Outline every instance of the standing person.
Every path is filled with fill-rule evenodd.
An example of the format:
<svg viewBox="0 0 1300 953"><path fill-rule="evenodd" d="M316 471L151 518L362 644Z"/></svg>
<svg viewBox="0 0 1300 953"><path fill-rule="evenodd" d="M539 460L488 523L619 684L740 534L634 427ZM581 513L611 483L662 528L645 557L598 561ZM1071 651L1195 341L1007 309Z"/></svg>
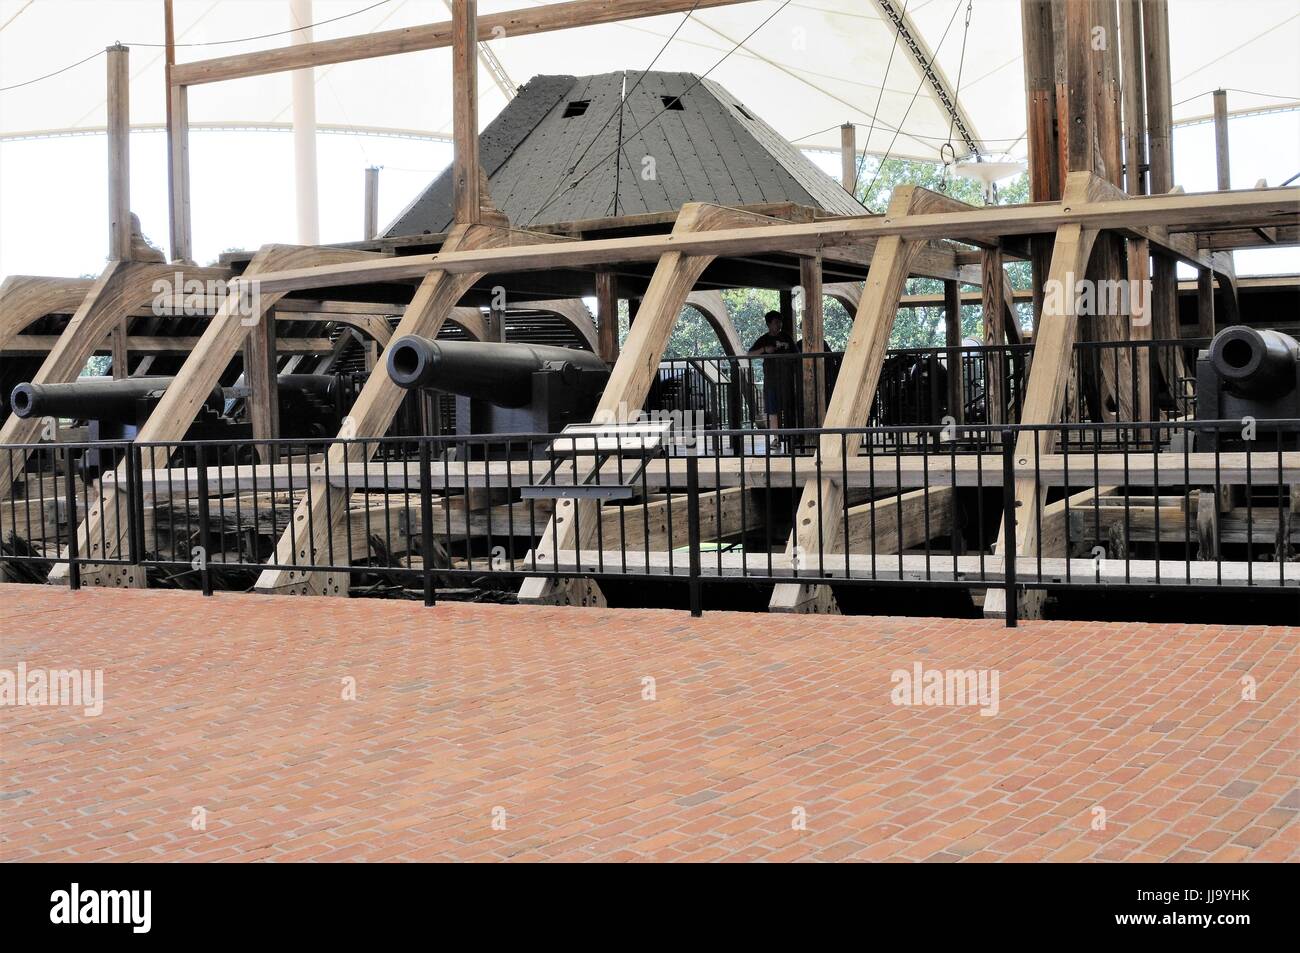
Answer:
<svg viewBox="0 0 1300 953"><path fill-rule="evenodd" d="M768 427L774 430L781 426L781 415L784 405L788 403L788 392L795 377L795 362L792 358L765 362L764 373L764 404ZM760 357L767 355L792 355L798 353L800 347L784 329L782 315L777 311L769 311L764 315L768 331L755 340L748 352L749 356ZM772 446L778 453L781 449L779 438L773 438Z"/></svg>

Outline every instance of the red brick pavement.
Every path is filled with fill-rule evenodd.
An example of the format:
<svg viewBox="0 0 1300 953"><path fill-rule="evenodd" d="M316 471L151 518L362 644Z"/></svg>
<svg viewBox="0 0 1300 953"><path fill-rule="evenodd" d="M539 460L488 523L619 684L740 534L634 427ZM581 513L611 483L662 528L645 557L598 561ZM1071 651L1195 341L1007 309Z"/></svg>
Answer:
<svg viewBox="0 0 1300 953"><path fill-rule="evenodd" d="M620 860L1300 860L1299 628L1036 622L1013 632L984 621L709 614L699 621L671 611L616 611L260 597L157 591L85 591L0 585L0 668L103 668L107 701L99 718L68 708L0 707L0 859L204 860L593 859ZM891 673L919 662L927 669L997 669L1001 710L991 718L970 707L904 707L891 704ZM1245 678L1257 684L1257 701L1242 700ZM356 700L343 700L343 678L356 681ZM195 807L206 811L206 830L192 830ZM644 700L644 678L654 678L654 700ZM1096 808L1105 810L1105 828L1093 830Z"/></svg>

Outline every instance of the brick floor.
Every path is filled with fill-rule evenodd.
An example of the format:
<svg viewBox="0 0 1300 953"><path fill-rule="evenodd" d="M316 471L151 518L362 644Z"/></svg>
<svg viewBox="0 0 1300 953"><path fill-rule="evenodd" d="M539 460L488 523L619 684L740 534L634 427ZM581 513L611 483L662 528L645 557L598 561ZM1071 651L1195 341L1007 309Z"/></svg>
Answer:
<svg viewBox="0 0 1300 953"><path fill-rule="evenodd" d="M1299 628L1037 622L1013 631L982 621L844 618L594 610L281 598L152 591L70 591L0 585L0 668L103 668L107 700L99 718L60 707L0 707L0 859L208 860L587 859L628 860L1300 860ZM891 703L891 671L994 668L999 674L1000 711L988 718L973 707L906 707ZM1257 700L1243 700L1243 679L1254 679ZM356 700L344 700L344 678L355 679Z"/></svg>

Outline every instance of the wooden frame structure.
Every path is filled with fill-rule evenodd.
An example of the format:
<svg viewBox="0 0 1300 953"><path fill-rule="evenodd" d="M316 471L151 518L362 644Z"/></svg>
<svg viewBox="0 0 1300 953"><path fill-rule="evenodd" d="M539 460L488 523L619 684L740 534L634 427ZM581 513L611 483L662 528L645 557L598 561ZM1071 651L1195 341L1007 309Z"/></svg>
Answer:
<svg viewBox="0 0 1300 953"><path fill-rule="evenodd" d="M1174 264L1186 261L1233 299L1234 272L1227 249L1300 240L1300 189L1259 189L1192 195L1170 191L1166 0L1144 0L1116 18L1113 2L1023 0L1025 20L1056 27L1025 34L1034 204L973 208L916 187L897 188L885 214L794 221L749 210L693 202L680 209L669 234L575 240L561 233L514 229L493 207L478 163L474 44L503 28L512 36L716 6L738 0L612 0L599 4L571 2L477 18L474 0L455 0L451 22L170 66L168 72L172 258L190 260L187 89L192 85L444 46L453 47L455 225L433 254L318 247L265 245L233 284L258 283L260 310L250 323L224 305L207 327L138 439L178 440L227 363L247 346L249 373L266 390L277 345L269 313L288 294L348 286L419 283L394 334L436 334L470 288L489 275L579 268L597 273L598 323L588 339L614 366L597 417L617 416L640 410L680 309L693 304L719 327L716 301L694 286L714 259L778 252L798 257L813 342L819 339L821 291L850 299L856 318L837 384L829 395L811 395L830 429L865 425L890 330L909 275L944 278L949 348L959 345L960 282L980 283L990 340L1013 332L1005 317L1014 300L1001 269L1006 257L1029 257L1035 270L1034 365L1021 422L1047 425L1059 419L1078 323L1074 283L1086 273L1101 241L1106 273L1146 276L1148 257L1154 263L1155 294L1130 321L1135 332L1150 307L1157 335L1171 326ZM110 60L110 171L114 260L84 294L79 309L43 364L38 381L70 380L124 316L143 304L155 277L174 274L178 266L131 260L123 51ZM821 440L816 470L807 470L787 557L836 546L845 487L832 476L859 448L828 435ZM278 544L276 562L310 561L321 554L347 513L348 489L316 480ZM561 500L534 556L546 564L597 545L591 501ZM371 375L338 437L380 437L390 424L403 394L385 374ZM1119 61L1108 56L1091 63L1078 36L1092 15L1142 47L1143 87L1126 60L1128 109L1118 107ZM7 285L0 322L0 348L39 310L63 308L80 289L37 283ZM617 348L617 284L610 269L631 262L654 264L628 339ZM257 582L261 591L343 595L348 587L328 574L268 569ZM1031 553L1044 490L1027 477L1017 482L1016 539L1000 543ZM524 583L522 601L599 602L595 585L562 586L540 577ZM112 556L123 528L104 525L112 516L94 510L80 527L82 554ZM782 585L773 592L771 609L787 611L833 610L824 588ZM823 261L854 261L868 270L862 290L822 288ZM335 472L367 464L357 445L339 443L329 451ZM0 430L0 443L20 442L35 435L29 422L10 420ZM105 567L87 578L121 585L124 573ZM1049 282L1071 290L1048 305L1040 289ZM226 279L228 270L186 268L186 276ZM481 322L461 313L470 336L485 337ZM1076 84L1052 83L1052 71L1063 67ZM262 432L272 428L269 404L257 417ZM1149 186L1138 172L1145 147ZM1017 465L1029 466L1028 449L1020 446ZM985 609L997 613L997 593L991 592ZM1064 60L1050 48L1062 36ZM11 488L0 472L0 499Z"/></svg>

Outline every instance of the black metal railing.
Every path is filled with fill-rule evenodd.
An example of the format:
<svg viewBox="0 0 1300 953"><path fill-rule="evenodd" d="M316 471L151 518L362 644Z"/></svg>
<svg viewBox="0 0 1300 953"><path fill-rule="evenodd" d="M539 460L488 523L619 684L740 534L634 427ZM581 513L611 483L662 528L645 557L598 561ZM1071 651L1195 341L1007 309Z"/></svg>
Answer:
<svg viewBox="0 0 1300 953"><path fill-rule="evenodd" d="M839 373L841 352L754 356L706 356L666 359L661 363L646 406L652 411L693 417L707 435L729 430L808 429L819 427ZM1020 422L1032 358L1033 344L1016 345L901 348L887 350L868 422L869 427L918 427L954 424L1002 425ZM1182 419L1194 414L1195 354L1209 340L1173 340L1077 343L1062 419L1081 422L1132 423L1159 418ZM794 449L812 453L816 444L798 440ZM912 446L923 451L930 443L920 440ZM950 374L949 367L961 368L958 375Z"/></svg>
<svg viewBox="0 0 1300 953"><path fill-rule="evenodd" d="M1268 421L1166 421L1135 424L967 425L972 439L955 439L948 427L712 431L708 440L680 432L651 447L620 432L586 448L549 434L335 440L58 443L0 447L0 460L15 489L0 505L0 569L7 579L38 582L49 572L76 587L91 573L137 584L234 589L253 589L262 573L335 574L356 594L398 594L421 589L429 602L445 590L514 591L526 577L686 582L692 608L700 608L702 585L756 583L816 590L863 586L939 587L1005 591L1010 622L1023 592L1118 587L1144 591L1278 590L1300 585L1300 420ZM998 543L1015 535L1007 520L1021 512L1022 551ZM82 466L94 458L112 462L102 473ZM805 443L821 451L812 457L792 451Z"/></svg>

